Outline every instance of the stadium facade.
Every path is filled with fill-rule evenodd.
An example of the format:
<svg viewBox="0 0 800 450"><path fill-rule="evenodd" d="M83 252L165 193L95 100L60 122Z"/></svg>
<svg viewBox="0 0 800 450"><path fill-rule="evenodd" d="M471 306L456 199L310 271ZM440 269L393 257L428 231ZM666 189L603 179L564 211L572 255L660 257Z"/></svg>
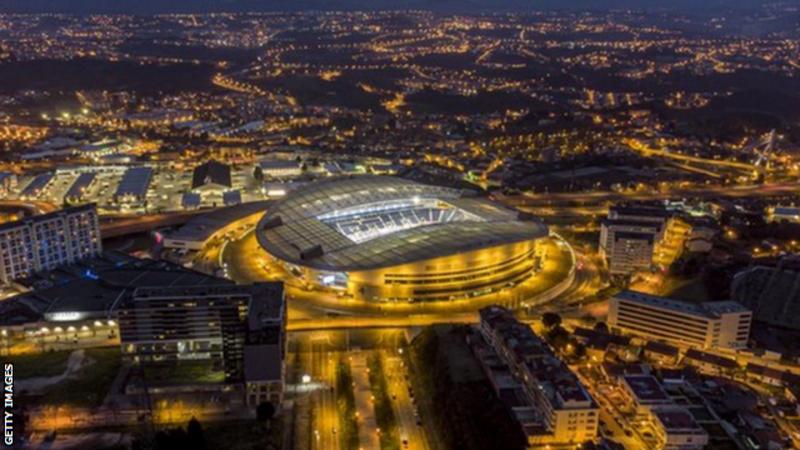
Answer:
<svg viewBox="0 0 800 450"><path fill-rule="evenodd" d="M530 277L540 264L539 239L549 236L547 227L534 217L511 210L476 196L472 191L422 184L402 178L375 176L359 176L329 179L305 186L277 203L262 218L256 229L258 241L269 255L284 265L286 269L310 287L338 290L360 300L377 301L442 301L466 299L512 286Z"/></svg>

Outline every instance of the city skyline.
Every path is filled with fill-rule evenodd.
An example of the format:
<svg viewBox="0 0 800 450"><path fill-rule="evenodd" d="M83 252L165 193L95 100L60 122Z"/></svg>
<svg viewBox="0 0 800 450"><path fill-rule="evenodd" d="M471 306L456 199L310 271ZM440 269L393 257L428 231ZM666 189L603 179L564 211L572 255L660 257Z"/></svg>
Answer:
<svg viewBox="0 0 800 450"><path fill-rule="evenodd" d="M726 450L800 447L800 5L794 2L518 1L231 1L127 2L37 0L0 2L0 362L3 366L4 448L67 450L275 449L296 450L521 450L582 449Z"/></svg>

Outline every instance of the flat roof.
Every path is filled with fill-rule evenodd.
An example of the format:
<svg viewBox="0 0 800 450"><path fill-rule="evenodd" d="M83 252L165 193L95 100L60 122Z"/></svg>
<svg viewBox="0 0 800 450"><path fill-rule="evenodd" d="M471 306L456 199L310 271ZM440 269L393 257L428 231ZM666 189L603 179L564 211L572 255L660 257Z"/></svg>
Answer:
<svg viewBox="0 0 800 450"><path fill-rule="evenodd" d="M614 239L617 240L625 239L630 240L635 240L646 241L652 244L655 238L655 235L651 233L633 232L629 232L618 232L614 234Z"/></svg>
<svg viewBox="0 0 800 450"><path fill-rule="evenodd" d="M37 215L26 217L22 219L10 222L0 223L0 231L3 231L16 228L21 226L25 226L54 219L55 218L68 216L72 214L77 214L89 211L96 211L96 203L89 203L87 204L65 208L44 214Z"/></svg>
<svg viewBox="0 0 800 450"><path fill-rule="evenodd" d="M554 354L547 343L537 335L533 331L529 325L519 322L508 309L495 305L480 309L479 313L481 322L487 323L502 340L502 344L519 361L526 366L535 379L530 381L538 384L555 408L570 409L569 402L586 403L594 407L594 400L579 381L577 377L561 359Z"/></svg>
<svg viewBox="0 0 800 450"><path fill-rule="evenodd" d="M684 356L688 359L704 362L726 368L738 368L739 366L735 360L693 349L689 349Z"/></svg>
<svg viewBox="0 0 800 450"><path fill-rule="evenodd" d="M268 170L273 169L286 169L299 168L301 167L301 163L295 160L283 159L270 159L266 160L262 160L258 162L260 168Z"/></svg>
<svg viewBox="0 0 800 450"><path fill-rule="evenodd" d="M669 310L674 312L712 319L719 318L721 314L734 313L748 313L750 310L736 301L725 301L694 303L663 297L651 295L636 291L628 290L619 293L615 295L617 299L640 304L647 306Z"/></svg>
<svg viewBox="0 0 800 450"><path fill-rule="evenodd" d="M658 419L663 426L665 430L669 431L690 430L701 431L703 430L697 423L689 411L682 407L664 407L662 408L654 408L653 413Z"/></svg>
<svg viewBox="0 0 800 450"><path fill-rule="evenodd" d="M22 190L21 195L23 196L38 195L40 191L47 187L54 178L54 174L50 172L36 175L31 182Z"/></svg>
<svg viewBox="0 0 800 450"><path fill-rule="evenodd" d="M32 287L32 291L10 298L0 303L2 305L18 303L26 306L38 316L38 320L48 317L54 317L59 313L79 313L84 316L97 317L109 317L125 298L131 295L136 288L142 286L198 286L208 284L233 284L227 280L200 273L169 262L135 258L116 252L107 252L103 255L39 274L22 282Z"/></svg>
<svg viewBox="0 0 800 450"><path fill-rule="evenodd" d="M96 174L93 172L86 172L80 174L73 183L65 195L66 198L79 198L83 196L85 192L84 191L87 187L91 185L96 178Z"/></svg>
<svg viewBox="0 0 800 450"><path fill-rule="evenodd" d="M629 388L639 401L650 402L659 402L668 401L670 398L663 389L661 385L656 378L650 375L627 375L622 377L624 381Z"/></svg>
<svg viewBox="0 0 800 450"><path fill-rule="evenodd" d="M125 171L116 191L116 196L123 196L130 195L141 198L145 197L153 174L153 169L149 167L134 167Z"/></svg>
<svg viewBox="0 0 800 450"><path fill-rule="evenodd" d="M204 242L210 238L213 234L231 223L259 212L268 210L274 202L269 200L253 202L243 203L216 209L205 214L197 215L193 216L189 221L174 232L167 236L168 239L197 242Z"/></svg>

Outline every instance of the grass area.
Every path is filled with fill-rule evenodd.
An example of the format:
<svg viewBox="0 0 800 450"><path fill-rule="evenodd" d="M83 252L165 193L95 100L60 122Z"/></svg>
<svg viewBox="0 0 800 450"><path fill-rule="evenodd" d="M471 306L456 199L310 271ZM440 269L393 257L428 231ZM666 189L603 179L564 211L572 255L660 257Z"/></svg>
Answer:
<svg viewBox="0 0 800 450"><path fill-rule="evenodd" d="M400 450L400 442L397 422L392 407L383 366L383 362L379 353L375 353L368 358L369 378L371 388L374 399L374 406L376 418L376 422L381 431L380 438L380 442L381 450Z"/></svg>
<svg viewBox="0 0 800 450"><path fill-rule="evenodd" d="M37 402L45 404L66 404L81 407L91 407L98 406L102 403L121 367L120 350L118 346L86 349L86 358L90 361L73 376L59 384L47 388Z"/></svg>
<svg viewBox="0 0 800 450"><path fill-rule="evenodd" d="M252 421L241 421L219 422L203 424L205 438L207 442L207 449L246 450L282 449L283 425L281 417L277 416L271 420L268 428L259 423Z"/></svg>
<svg viewBox="0 0 800 450"><path fill-rule="evenodd" d="M680 279L670 277L666 282L663 290L665 296L682 300L696 302L710 301L710 297L704 284L700 278Z"/></svg>
<svg viewBox="0 0 800 450"><path fill-rule="evenodd" d="M336 387L337 403L339 411L339 438L341 448L345 450L357 450L359 447L358 426L355 415L355 399L353 389L353 380L351 370L347 360L342 357L339 361L337 367L337 383Z"/></svg>
<svg viewBox="0 0 800 450"><path fill-rule="evenodd" d="M71 350L62 350L39 353L9 356L9 360L14 364L14 374L17 380L38 377L47 377L61 375L66 369L69 357L73 351Z"/></svg>
<svg viewBox="0 0 800 450"><path fill-rule="evenodd" d="M147 366L144 371L148 383L165 384L183 384L190 383L207 384L220 383L224 381L225 375L223 371L216 369L207 361L195 361L186 360L173 363L166 363L162 365L157 365Z"/></svg>
<svg viewBox="0 0 800 450"><path fill-rule="evenodd" d="M422 415L431 414L425 420L431 423L430 429L436 430L437 447L464 450L521 450L527 447L527 441L518 424L498 397L484 375L480 378L464 376L458 372L471 365L477 366L478 362L469 350L466 338L471 331L468 326L436 325L424 329L412 342L409 358L412 383L418 394ZM454 366L454 353L465 359Z"/></svg>

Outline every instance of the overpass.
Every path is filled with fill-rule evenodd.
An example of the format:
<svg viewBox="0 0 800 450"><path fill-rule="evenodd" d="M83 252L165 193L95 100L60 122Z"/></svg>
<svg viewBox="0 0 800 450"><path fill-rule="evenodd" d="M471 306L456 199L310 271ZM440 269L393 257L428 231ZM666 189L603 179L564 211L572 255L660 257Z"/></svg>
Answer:
<svg viewBox="0 0 800 450"><path fill-rule="evenodd" d="M157 228L175 226L184 224L192 217L198 214L207 213L209 210L199 210L195 211L184 211L151 215L135 216L126 216L115 218L107 216L102 216L100 226L102 239L104 239L145 232L153 230Z"/></svg>

